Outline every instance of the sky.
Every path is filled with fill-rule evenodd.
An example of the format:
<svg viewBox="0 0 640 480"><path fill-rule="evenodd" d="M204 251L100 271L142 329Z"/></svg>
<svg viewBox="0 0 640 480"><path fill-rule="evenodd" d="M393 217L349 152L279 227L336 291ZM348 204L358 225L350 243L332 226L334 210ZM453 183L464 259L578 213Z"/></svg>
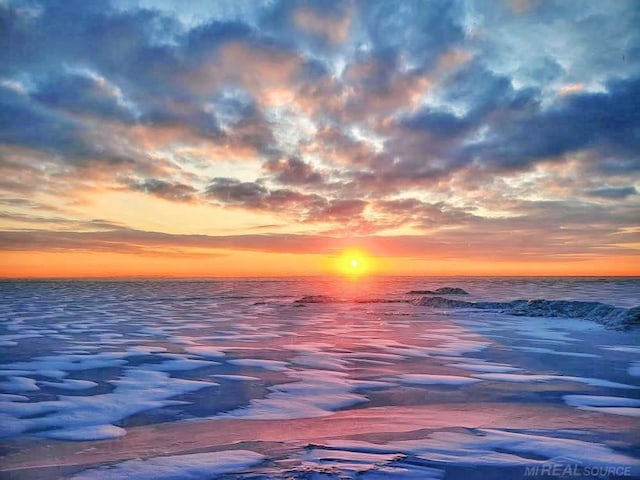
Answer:
<svg viewBox="0 0 640 480"><path fill-rule="evenodd" d="M264 1L72 0L26 1L0 0L0 277L119 276L237 276L335 274L355 254L370 273L408 275L640 275L640 3L633 1L466 0L462 1Z"/></svg>

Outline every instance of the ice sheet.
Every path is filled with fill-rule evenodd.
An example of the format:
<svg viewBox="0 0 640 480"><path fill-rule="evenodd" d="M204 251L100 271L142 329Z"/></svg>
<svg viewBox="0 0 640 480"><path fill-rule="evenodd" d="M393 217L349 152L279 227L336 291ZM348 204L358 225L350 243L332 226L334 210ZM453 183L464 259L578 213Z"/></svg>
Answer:
<svg viewBox="0 0 640 480"><path fill-rule="evenodd" d="M213 476L243 471L249 467L263 461L264 456L255 452L247 450L228 450L226 451L158 457L145 460L131 460L108 467L90 469L72 477L75 480L128 480L132 479L141 480L199 480Z"/></svg>

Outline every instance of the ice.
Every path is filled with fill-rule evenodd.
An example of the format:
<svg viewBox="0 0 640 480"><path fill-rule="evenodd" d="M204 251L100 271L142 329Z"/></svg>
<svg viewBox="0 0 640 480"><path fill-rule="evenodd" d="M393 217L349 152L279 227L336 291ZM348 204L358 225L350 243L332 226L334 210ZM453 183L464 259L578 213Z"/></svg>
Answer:
<svg viewBox="0 0 640 480"><path fill-rule="evenodd" d="M76 480L127 480L131 479L142 480L198 480L224 474L241 472L263 461L265 457L258 453L248 450L225 450L227 451L155 457L144 460L130 460L110 466L86 470L72 477Z"/></svg>
<svg viewBox="0 0 640 480"><path fill-rule="evenodd" d="M508 302L489 302L483 301L475 302L452 299L444 297L424 297L410 301L413 305L447 309L458 308L467 308L485 310L494 310L515 316L556 318L554 317L575 318L594 321L613 329L628 329L640 324L640 307L627 309L598 302L584 301L574 301L539 299L533 300L515 300Z"/></svg>
<svg viewBox="0 0 640 480"><path fill-rule="evenodd" d="M84 380L68 379L64 379L63 381L57 382L44 381L38 382L42 385L57 388L69 390L83 390L91 388L98 386L98 383L92 381Z"/></svg>
<svg viewBox="0 0 640 480"><path fill-rule="evenodd" d="M221 374L217 374L212 376L215 378L236 381L259 381L260 379L261 378L251 376L241 375Z"/></svg>
<svg viewBox="0 0 640 480"><path fill-rule="evenodd" d="M316 447L305 452L302 458L301 465L297 472L287 471L284 478L336 478L381 479L389 478L394 479L406 479L435 480L443 478L444 472L438 469L415 464L415 462L405 462L403 455L384 453L369 453L345 450L331 449Z"/></svg>
<svg viewBox="0 0 640 480"><path fill-rule="evenodd" d="M203 357L210 358L221 358L225 356L225 353L218 348L210 346L205 346L198 345L194 346L184 347L185 352L189 353Z"/></svg>
<svg viewBox="0 0 640 480"><path fill-rule="evenodd" d="M394 441L383 444L376 444L364 441L346 440L330 440L324 443L332 448L357 452L410 454L439 464L447 464L477 466L519 466L539 464L558 457L568 457L586 465L623 465L632 466L640 473L640 460L618 452L604 445L586 441L526 433L492 429L479 429L474 431L462 432L438 431L423 439Z"/></svg>
<svg viewBox="0 0 640 480"><path fill-rule="evenodd" d="M349 362L345 359L338 355L331 355L320 353L316 354L310 354L298 356L291 359L292 364L318 369L337 370L344 370Z"/></svg>
<svg viewBox="0 0 640 480"><path fill-rule="evenodd" d="M17 424L20 432L36 432L42 437L72 439L92 431L90 427L100 426L99 433L104 439L111 433L117 437L122 434L120 430L107 428L120 420L139 412L176 403L169 398L177 395L217 385L218 383L170 378L168 373L136 368L129 368L122 377L111 382L116 386L112 393L88 396L60 396L58 400L52 400L28 403L7 402L0 404L0 411L10 415L14 418L12 431L3 433L15 433Z"/></svg>
<svg viewBox="0 0 640 480"><path fill-rule="evenodd" d="M640 400L624 397L603 396L589 395L564 395L563 398L568 405L580 407L583 406L591 407L614 406L640 406Z"/></svg>
<svg viewBox="0 0 640 480"><path fill-rule="evenodd" d="M592 320L613 328L626 328L638 323L639 308L628 309L596 302L554 300L538 299L539 300L519 301L514 301L509 304L504 312L514 315L533 317L555 317L578 318L588 320Z"/></svg>
<svg viewBox="0 0 640 480"><path fill-rule="evenodd" d="M406 293L409 294L417 294L432 295L432 294L439 295L437 294L444 295L467 295L470 293L465 290L461 288L457 287L441 287L434 290L412 290Z"/></svg>
<svg viewBox="0 0 640 480"><path fill-rule="evenodd" d="M640 348L639 346L627 345L607 345L602 348L612 351L628 353L632 353L635 354L640 355Z"/></svg>
<svg viewBox="0 0 640 480"><path fill-rule="evenodd" d="M429 346L412 345L389 339L371 340L362 340L359 344L371 347L382 349L385 354L390 354L402 357L428 357L436 355L441 356L461 356L466 353L475 352L483 350L489 346L490 342L461 338L461 336L449 335L440 335L424 334L420 338L437 341L437 345Z"/></svg>
<svg viewBox="0 0 640 480"><path fill-rule="evenodd" d="M631 398L607 396L585 395L564 395L563 398L568 405L576 407L583 410L588 410L612 414L636 417L640 417L640 400Z"/></svg>
<svg viewBox="0 0 640 480"><path fill-rule="evenodd" d="M530 383L552 381L563 381L583 383L591 386L612 388L629 389L636 389L640 387L638 386L614 382L602 379L583 377L572 376L554 375L528 374L502 373L479 373L472 376L486 380L510 382L523 383Z"/></svg>
<svg viewBox="0 0 640 480"><path fill-rule="evenodd" d="M133 355L133 353L121 352L101 352L89 354L72 354L38 357L30 361L17 362L4 364L2 368L7 369L26 370L35 374L60 378L58 372L66 372L87 370L91 369L115 367L121 366L127 363L126 358Z"/></svg>
<svg viewBox="0 0 640 480"><path fill-rule="evenodd" d="M7 392L13 392L17 393L24 392L31 392L40 390L35 380L25 377L9 377L5 380L0 383L0 390Z"/></svg>
<svg viewBox="0 0 640 480"><path fill-rule="evenodd" d="M126 434L126 430L111 424L105 425L91 425L83 427L58 429L41 433L40 435L48 438L62 440L84 441L91 440L102 440L116 438L120 437Z"/></svg>
<svg viewBox="0 0 640 480"><path fill-rule="evenodd" d="M162 372L183 371L193 370L199 368L208 367L221 364L218 362L190 359L186 358L174 358L155 364L145 364L144 368L148 370L153 370Z"/></svg>
<svg viewBox="0 0 640 480"><path fill-rule="evenodd" d="M257 359L235 359L233 360L229 360L229 363L235 365L249 367L255 367L273 371L284 371L288 370L289 364L286 362L273 360Z"/></svg>
<svg viewBox="0 0 640 480"><path fill-rule="evenodd" d="M588 353L575 352L559 350L554 350L546 348L536 347L524 347L514 346L513 349L527 352L536 353L540 353L556 355L577 357L584 358L596 358L600 356L600 355Z"/></svg>
<svg viewBox="0 0 640 480"><path fill-rule="evenodd" d="M324 351L333 347L332 343L316 342L300 342L294 344L281 346L283 349L301 353L315 353Z"/></svg>
<svg viewBox="0 0 640 480"><path fill-rule="evenodd" d="M469 385L481 381L480 379L467 377L448 375L415 374L403 374L395 377L395 379L401 383L415 385Z"/></svg>
<svg viewBox="0 0 640 480"><path fill-rule="evenodd" d="M388 479L393 480L439 480L444 478L444 472L438 469L425 466L400 463L392 467L388 466L380 467L367 471L362 474L361 478L368 480L384 480Z"/></svg>
<svg viewBox="0 0 640 480"><path fill-rule="evenodd" d="M440 340L440 344L433 347L427 347L425 350L431 355L461 356L467 353L482 351L491 344L487 341L473 339L461 332L456 332L459 334L423 334L420 338Z"/></svg>
<svg viewBox="0 0 640 480"><path fill-rule="evenodd" d="M3 402L23 401L27 401L30 399L27 397L22 395L8 394L0 394L0 404Z"/></svg>
<svg viewBox="0 0 640 480"><path fill-rule="evenodd" d="M465 358L465 362L449 363L445 365L447 366L472 371L488 373L508 373L522 370L523 369L504 364L486 362L478 359Z"/></svg>
<svg viewBox="0 0 640 480"><path fill-rule="evenodd" d="M388 361L391 363L408 358L406 356L397 354L377 352L366 351L364 352L349 352L342 355L346 358L353 358L359 360L371 360L384 361Z"/></svg>
<svg viewBox="0 0 640 480"><path fill-rule="evenodd" d="M140 354L149 354L166 352L168 348L156 346L136 345L136 346L127 347L126 351L131 353Z"/></svg>
<svg viewBox="0 0 640 480"><path fill-rule="evenodd" d="M18 376L31 375L33 372L29 370L22 370L0 369L0 377L9 376Z"/></svg>
<svg viewBox="0 0 640 480"><path fill-rule="evenodd" d="M335 410L366 402L368 398L352 392L358 388L356 381L349 379L346 373L323 370L315 370L307 369L303 371L293 371L288 374L299 381L268 387L270 392L266 398L253 400L250 405L224 414L224 417L259 419L283 419L320 417L331 415Z"/></svg>
<svg viewBox="0 0 640 480"><path fill-rule="evenodd" d="M639 389L640 387L639 385L633 385L609 381L603 379L583 377L567 376L557 376L557 379L563 381L571 381L575 382L582 383L595 387L615 388L622 389Z"/></svg>
<svg viewBox="0 0 640 480"><path fill-rule="evenodd" d="M30 338L42 337L44 335L40 334L24 333L22 334L0 335L0 347L5 347L14 346L18 345L18 340Z"/></svg>
<svg viewBox="0 0 640 480"><path fill-rule="evenodd" d="M553 375L531 374L498 373L483 373L479 374L474 374L475 377L486 380L522 383L527 383L542 382L556 380L557 376Z"/></svg>
<svg viewBox="0 0 640 480"><path fill-rule="evenodd" d="M632 407L583 407L583 409L596 411L604 413L627 416L632 417L640 417L640 408Z"/></svg>
<svg viewBox="0 0 640 480"><path fill-rule="evenodd" d="M369 465L373 466L377 463L384 463L392 461L396 459L398 455L391 453L370 453L345 450L326 449L318 448L314 448L305 453L305 460L319 462L330 462L332 463L340 461L352 462L352 464Z"/></svg>

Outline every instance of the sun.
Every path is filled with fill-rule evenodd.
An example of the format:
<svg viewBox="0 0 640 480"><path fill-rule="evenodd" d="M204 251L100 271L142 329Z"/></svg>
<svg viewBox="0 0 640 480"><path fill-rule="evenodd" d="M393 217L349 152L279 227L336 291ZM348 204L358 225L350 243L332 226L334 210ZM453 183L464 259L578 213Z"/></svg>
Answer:
<svg viewBox="0 0 640 480"><path fill-rule="evenodd" d="M359 276L368 273L371 268L371 261L368 255L364 251L353 249L348 249L341 253L337 260L337 269L343 274L351 276Z"/></svg>

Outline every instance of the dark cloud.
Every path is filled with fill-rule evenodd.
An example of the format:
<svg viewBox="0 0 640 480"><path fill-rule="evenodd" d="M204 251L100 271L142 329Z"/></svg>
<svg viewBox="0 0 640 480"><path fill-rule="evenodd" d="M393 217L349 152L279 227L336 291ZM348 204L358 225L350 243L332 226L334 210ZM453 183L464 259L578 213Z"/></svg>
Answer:
<svg viewBox="0 0 640 480"><path fill-rule="evenodd" d="M471 127L475 125L470 119L463 117L459 117L451 113L434 110L427 108L417 114L407 118L403 121L403 125L410 129L428 132L439 136L450 137L456 136L467 131Z"/></svg>
<svg viewBox="0 0 640 480"><path fill-rule="evenodd" d="M51 153L61 153L76 159L94 154L93 149L82 140L82 126L71 119L65 117L38 107L26 96L12 89L0 86L0 143L12 145L30 146L42 149Z"/></svg>
<svg viewBox="0 0 640 480"><path fill-rule="evenodd" d="M611 81L607 86L607 91L600 93L580 93L568 96L547 109L541 109L525 117L507 118L492 127L496 132L488 140L478 142L462 150L462 156L469 161L475 161L494 168L521 168L536 161L560 156L570 152L591 148L599 150L604 155L624 156L640 150L640 140L636 132L640 126L640 78Z"/></svg>
<svg viewBox="0 0 640 480"><path fill-rule="evenodd" d="M359 220L362 213L367 204L364 200L351 198L343 199L339 198L333 199L324 197L314 193L304 193L300 191L288 189L270 189L260 183L254 182L242 182L236 179L224 178L215 178L206 190L206 197L225 205L245 208L252 210L267 210L279 215L287 214L296 216L303 222L347 222Z"/></svg>
<svg viewBox="0 0 640 480"><path fill-rule="evenodd" d="M129 185L131 189L151 194L167 200L186 202L190 202L195 200L196 191L192 186L180 183L174 183L158 179L148 179L138 182L131 182Z"/></svg>
<svg viewBox="0 0 640 480"><path fill-rule="evenodd" d="M291 157L284 160L276 160L268 162L264 165L265 170L275 176L275 180L280 183L292 185L298 185L317 184L321 183L323 179L321 174L315 170L312 166L296 157Z"/></svg>
<svg viewBox="0 0 640 480"><path fill-rule="evenodd" d="M325 221L348 221L351 219L355 219L360 216L367 205L367 202L359 199L339 199L337 200L329 201L327 205L316 214L314 220Z"/></svg>
<svg viewBox="0 0 640 480"><path fill-rule="evenodd" d="M461 2L455 2L438 0L427 2L416 0L406 1L399 5L382 0L359 2L359 13L367 33L367 39L371 44L376 55L391 51L403 52L411 63L417 63L422 69L435 65L440 54L459 44L464 38L464 29L462 25L463 11Z"/></svg>
<svg viewBox="0 0 640 480"><path fill-rule="evenodd" d="M71 112L108 118L114 118L123 122L132 123L135 119L135 113L124 105L119 97L119 92L117 87L108 83L105 79L78 74L70 74L47 78L31 96L34 100L48 107Z"/></svg>
<svg viewBox="0 0 640 480"><path fill-rule="evenodd" d="M594 197L598 197L608 199L624 199L630 196L639 194L635 187L631 186L627 186L625 187L605 187L587 191L587 195Z"/></svg>
<svg viewBox="0 0 640 480"><path fill-rule="evenodd" d="M214 178L212 182L206 190L206 194L211 198L226 204L245 206L251 208L259 208L263 206L263 202L270 194L266 187L254 182L242 182L235 179L227 178Z"/></svg>
<svg viewBox="0 0 640 480"><path fill-rule="evenodd" d="M393 219L399 225L409 224L414 226L423 227L431 227L444 225L451 226L456 226L469 225L474 219L476 222L480 219L464 209L453 207L444 202L430 203L424 202L414 198L408 198L396 200L385 200L374 203L376 211L388 216Z"/></svg>
<svg viewBox="0 0 640 480"><path fill-rule="evenodd" d="M206 196L224 205L246 208L252 210L264 210L271 211L281 214L290 213L308 216L310 212L325 208L327 201L321 196L314 194L308 194L288 189L269 189L262 184L255 182L242 182L236 179L224 178L215 178L206 189Z"/></svg>

